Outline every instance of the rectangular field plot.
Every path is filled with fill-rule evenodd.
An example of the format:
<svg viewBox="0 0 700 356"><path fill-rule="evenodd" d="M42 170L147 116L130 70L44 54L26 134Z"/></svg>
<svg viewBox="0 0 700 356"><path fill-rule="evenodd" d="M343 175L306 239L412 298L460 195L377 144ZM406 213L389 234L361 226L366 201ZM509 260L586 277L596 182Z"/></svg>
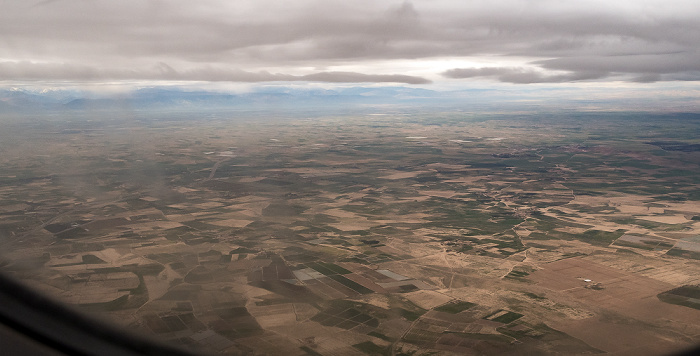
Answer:
<svg viewBox="0 0 700 356"><path fill-rule="evenodd" d="M672 247L675 242L672 240L649 236L639 236L635 235L625 234L616 240L613 244L619 246L628 247L632 247L649 250L660 249L668 249Z"/></svg>
<svg viewBox="0 0 700 356"><path fill-rule="evenodd" d="M501 323L507 324L512 322L524 316L521 314L504 310L500 310L485 317L484 319Z"/></svg>
<svg viewBox="0 0 700 356"><path fill-rule="evenodd" d="M700 286L696 285L687 285L664 292L658 295L659 299L667 303L681 305L700 310Z"/></svg>
<svg viewBox="0 0 700 356"><path fill-rule="evenodd" d="M377 319L354 308L330 308L319 313L310 319L325 326L334 326L348 330L356 327L362 325L373 328L377 327L380 323Z"/></svg>
<svg viewBox="0 0 700 356"><path fill-rule="evenodd" d="M333 275L329 277L336 281L353 290L361 294L369 294L373 293L373 291L349 279L339 275Z"/></svg>
<svg viewBox="0 0 700 356"><path fill-rule="evenodd" d="M445 304L439 307L435 308L436 311L446 312L452 314L456 314L468 309L476 305L477 304L473 303L462 301L456 301L458 302L453 302Z"/></svg>
<svg viewBox="0 0 700 356"><path fill-rule="evenodd" d="M606 290L611 288L626 295L622 290L626 289L637 294L637 299L656 294L664 290L670 289L670 285L659 281L625 272L595 263L582 258L568 258L543 265L544 269L533 272L529 277L540 286L554 290L571 292L575 290L585 289L592 284L600 283Z"/></svg>
<svg viewBox="0 0 700 356"><path fill-rule="evenodd" d="M664 303L657 298L657 294L673 289L673 285L649 278L598 264L582 258L571 258L543 265L544 269L532 273L529 277L540 286L567 294L579 301L592 307L613 310L618 313L643 320L657 320L661 318L680 320L695 323L700 319L700 311L676 305Z"/></svg>
<svg viewBox="0 0 700 356"><path fill-rule="evenodd" d="M334 264L330 263L318 262L313 263L307 263L307 266L325 275L330 276L330 275L347 274L352 273L344 268Z"/></svg>
<svg viewBox="0 0 700 356"><path fill-rule="evenodd" d="M474 345L484 342L488 342L491 346L498 345L507 345L514 340L510 337L496 332L495 327L502 325L501 323L495 323L485 320L475 320L474 322L464 321L463 322L442 320L424 316L417 322L403 338L404 341L424 347L431 347L448 350L459 353L465 353L473 349ZM486 323L491 325L482 325Z"/></svg>
<svg viewBox="0 0 700 356"><path fill-rule="evenodd" d="M698 260L700 260L700 236L685 238L677 242L675 246L670 250L666 253L669 255L688 258Z"/></svg>
<svg viewBox="0 0 700 356"><path fill-rule="evenodd" d="M316 294L325 299L335 299L358 296L363 294L382 293L387 293L386 289L376 283L372 275L368 275L365 270L373 272L382 278L389 278L366 268L357 268L350 266L342 267L333 263L317 262L303 264L308 268L299 269L292 271L293 275L302 283L308 287Z"/></svg>
<svg viewBox="0 0 700 356"><path fill-rule="evenodd" d="M324 283L320 280L316 279L312 279L304 281L304 284L315 294L325 299L339 299L346 298L347 295L331 287Z"/></svg>

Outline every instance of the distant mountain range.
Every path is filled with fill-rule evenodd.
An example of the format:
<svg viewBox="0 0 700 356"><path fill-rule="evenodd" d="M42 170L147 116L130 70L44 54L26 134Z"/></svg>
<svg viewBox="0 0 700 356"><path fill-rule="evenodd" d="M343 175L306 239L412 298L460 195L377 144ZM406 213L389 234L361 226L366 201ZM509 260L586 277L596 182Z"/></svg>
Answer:
<svg viewBox="0 0 700 356"><path fill-rule="evenodd" d="M31 112L77 110L188 110L240 108L293 107L343 107L365 105L421 105L453 102L470 97L463 92L442 92L418 88L398 87L356 87L332 89L280 87L259 88L246 93L232 93L198 90L187 90L168 87L160 87L144 88L120 95L104 95L67 90L52 90L34 91L19 89L0 89L0 112ZM471 95L483 93L488 90L471 91Z"/></svg>
<svg viewBox="0 0 700 356"><path fill-rule="evenodd" d="M326 111L354 109L364 110L401 108L439 110L453 110L512 112L517 110L538 111L547 109L595 111L609 110L697 112L697 102L691 94L674 97L656 97L653 91L639 91L629 95L619 95L609 89L601 90L567 87L549 88L527 87L491 89L481 88L441 91L401 86L373 87L350 87L329 89L283 85L258 87L243 93L191 89L164 86L143 88L119 94L106 94L97 92L66 89L35 90L21 89L0 89L0 114L46 114L96 111L118 113L126 111L133 112L165 111L196 112L238 110L268 111L321 110Z"/></svg>

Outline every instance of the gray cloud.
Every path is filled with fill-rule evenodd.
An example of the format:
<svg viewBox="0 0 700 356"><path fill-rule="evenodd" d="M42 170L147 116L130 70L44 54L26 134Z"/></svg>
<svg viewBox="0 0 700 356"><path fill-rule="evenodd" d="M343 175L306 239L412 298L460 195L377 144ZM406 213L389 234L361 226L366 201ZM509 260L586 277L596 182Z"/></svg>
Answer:
<svg viewBox="0 0 700 356"><path fill-rule="evenodd" d="M678 53L650 54L623 55L613 56L583 56L559 58L535 62L544 68L558 70L603 70L626 73L675 73L685 71L700 71L700 52L691 52L687 51Z"/></svg>
<svg viewBox="0 0 700 356"><path fill-rule="evenodd" d="M37 64L29 62L0 62L0 78L12 78L18 80L76 80L80 81L101 80L175 80L179 81L244 82L301 81L344 83L378 82L417 84L426 84L431 82L421 77L395 74L391 75L366 74L351 72L318 72L306 75L294 75L266 72L268 71L251 72L235 69L208 67L179 71L162 62L146 70L101 68L64 64Z"/></svg>
<svg viewBox="0 0 700 356"><path fill-rule="evenodd" d="M21 73L39 80L40 76L97 80L101 78L204 80L257 81L261 80L390 81L420 84L428 81L410 74L390 75L372 72L377 63L438 58L476 59L483 63L483 58L501 58L520 63L498 73L477 75L515 83L618 79L637 81L660 80L696 80L700 57L700 2L689 0L666 1L652 0L588 1L528 0L454 1L445 0L402 2L301 0L284 2L272 0L205 0L194 2L181 0L159 1L127 0L117 1L96 0L92 1L41 1L34 4L20 1L4 2L0 18L0 61L4 61L1 80L19 79ZM44 69L9 69L9 63L42 63ZM171 73L166 67L155 68L161 62L179 69ZM334 73L336 67L343 72L358 72L353 75ZM316 71L311 68L331 68L329 73ZM447 72L448 77L455 78L457 72ZM431 69L421 68L421 74ZM298 74L272 74L267 72Z"/></svg>
<svg viewBox="0 0 700 356"><path fill-rule="evenodd" d="M412 84L427 84L432 82L424 78L413 76L392 74L392 75L371 74L367 74L348 72L322 72L298 77L301 80L328 82L346 82L350 83L367 82L392 82Z"/></svg>
<svg viewBox="0 0 700 356"><path fill-rule="evenodd" d="M563 74L547 74L530 69L520 68L498 67L486 67L482 68L463 68L453 69L443 72L442 75L446 77L456 79L484 77L489 78L496 78L500 81L504 82L520 84L541 83L558 83L597 79L608 77L610 73L598 71L587 71L571 72Z"/></svg>

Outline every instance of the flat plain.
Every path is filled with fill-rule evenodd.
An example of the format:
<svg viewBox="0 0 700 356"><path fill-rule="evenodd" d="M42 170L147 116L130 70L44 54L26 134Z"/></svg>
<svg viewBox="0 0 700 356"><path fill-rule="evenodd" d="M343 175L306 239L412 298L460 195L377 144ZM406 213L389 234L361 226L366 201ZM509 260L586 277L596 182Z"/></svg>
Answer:
<svg viewBox="0 0 700 356"><path fill-rule="evenodd" d="M38 118L30 121L7 120L0 136L0 234L2 270L63 301L134 330L206 352L233 354L339 355L521 355L580 354L657 355L700 344L700 141L698 115L607 112L530 114L408 113L398 111L383 115L360 114L329 116L222 114L199 117L165 113L127 119L115 117Z"/></svg>

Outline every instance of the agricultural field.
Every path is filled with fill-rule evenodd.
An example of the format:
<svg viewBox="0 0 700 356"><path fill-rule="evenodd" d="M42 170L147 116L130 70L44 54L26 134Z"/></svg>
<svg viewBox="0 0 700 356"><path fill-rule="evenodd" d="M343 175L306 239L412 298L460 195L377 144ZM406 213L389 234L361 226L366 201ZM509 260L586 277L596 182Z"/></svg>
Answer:
<svg viewBox="0 0 700 356"><path fill-rule="evenodd" d="M163 114L126 119L112 118L37 119L31 122L7 122L0 138L0 269L46 294L131 330L204 352L228 354L313 355L531 355L580 354L657 355L700 344L700 142L697 116L627 113L476 114L468 113L396 113L264 117L252 113L187 117Z"/></svg>

